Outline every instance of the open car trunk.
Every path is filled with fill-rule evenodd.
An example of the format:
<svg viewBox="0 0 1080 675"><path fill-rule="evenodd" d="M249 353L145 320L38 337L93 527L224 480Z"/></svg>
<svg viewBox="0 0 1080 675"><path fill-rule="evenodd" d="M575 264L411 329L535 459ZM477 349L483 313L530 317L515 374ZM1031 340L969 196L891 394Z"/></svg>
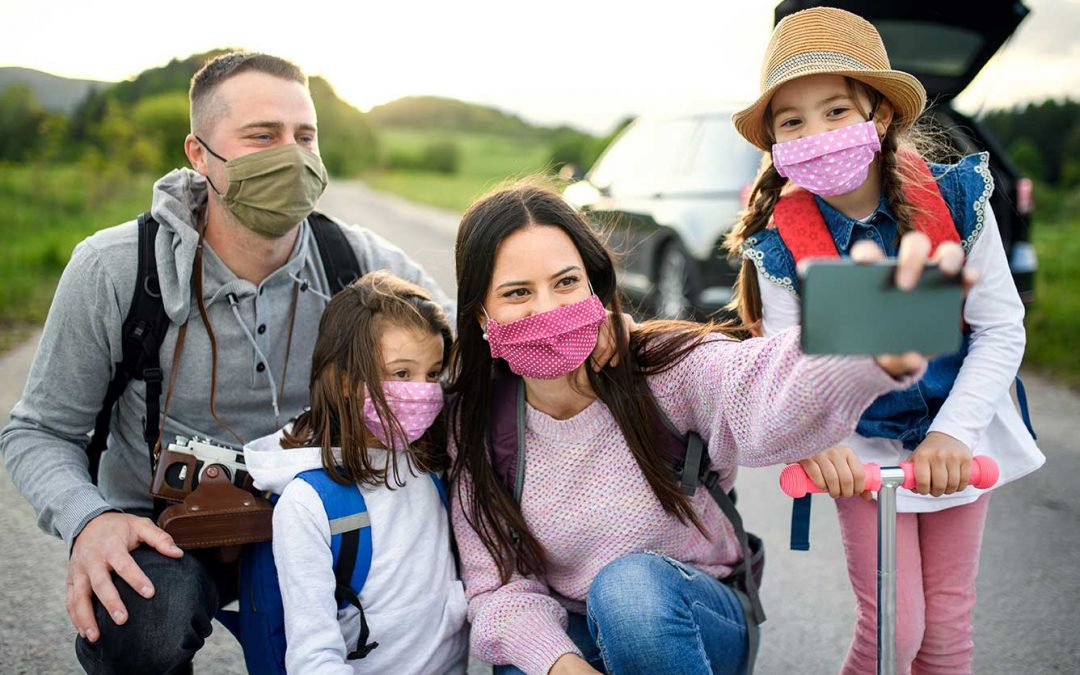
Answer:
<svg viewBox="0 0 1080 675"><path fill-rule="evenodd" d="M797 11L820 6L836 7L858 14L874 24L881 35L893 68L915 75L925 87L930 101L944 102L955 97L971 82L986 63L1011 35L1029 11L1020 0L983 0L978 3L955 2L948 0L785 0L776 6L775 22Z"/></svg>

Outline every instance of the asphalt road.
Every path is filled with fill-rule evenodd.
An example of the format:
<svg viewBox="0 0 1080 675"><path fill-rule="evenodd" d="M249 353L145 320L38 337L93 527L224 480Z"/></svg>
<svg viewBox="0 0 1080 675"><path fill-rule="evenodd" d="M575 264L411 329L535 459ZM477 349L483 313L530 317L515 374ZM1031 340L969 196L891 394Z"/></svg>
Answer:
<svg viewBox="0 0 1080 675"><path fill-rule="evenodd" d="M1080 396L1044 379L1028 374L1025 379L1041 446L1049 461L1043 470L995 492L984 541L975 620L976 672L998 674L1080 673L1080 497L1072 480L1080 475L1080 444L1073 426L1080 418ZM757 673L837 673L852 632L854 602L846 576L834 509L827 498L816 498L812 528L813 551L801 553L786 550L790 503L777 489L778 468L742 471L738 483L740 509L749 529L765 537L768 553L763 597L769 618L764 627ZM0 673L80 673L72 652L74 634L63 608L66 555L62 543L42 534L36 527L32 511L4 474L0 479ZM335 183L323 198L321 209L374 230L403 247L448 289L453 289L453 237L457 216L371 191L359 183ZM0 358L0 425L20 394L36 341L32 340ZM220 625L196 659L196 673L244 673L239 648ZM475 675L487 670L476 662L469 670Z"/></svg>

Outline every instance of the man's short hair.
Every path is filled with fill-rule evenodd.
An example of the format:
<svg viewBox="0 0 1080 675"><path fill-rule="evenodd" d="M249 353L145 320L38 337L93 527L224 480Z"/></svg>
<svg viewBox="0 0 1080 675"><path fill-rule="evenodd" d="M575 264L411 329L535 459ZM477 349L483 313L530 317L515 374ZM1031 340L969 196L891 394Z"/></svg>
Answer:
<svg viewBox="0 0 1080 675"><path fill-rule="evenodd" d="M226 112L224 103L215 93L216 88L223 82L240 73L252 71L265 73L286 80L296 82L308 87L308 78L299 67L287 60L263 53L231 52L216 57L204 65L192 78L189 91L191 126L193 132L200 135L206 135L214 123Z"/></svg>

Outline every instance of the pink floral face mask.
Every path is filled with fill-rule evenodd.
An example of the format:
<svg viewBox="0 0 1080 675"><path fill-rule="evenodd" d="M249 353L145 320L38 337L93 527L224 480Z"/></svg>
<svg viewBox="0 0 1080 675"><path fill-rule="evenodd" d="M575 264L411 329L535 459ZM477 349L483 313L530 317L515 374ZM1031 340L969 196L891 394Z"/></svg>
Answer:
<svg viewBox="0 0 1080 675"><path fill-rule="evenodd" d="M772 145L773 162L779 174L808 191L823 197L830 197L848 193L859 187L867 178L869 166L881 146L874 123L870 121Z"/></svg>
<svg viewBox="0 0 1080 675"><path fill-rule="evenodd" d="M388 449L402 450L417 440L432 424L442 410L444 400L442 386L437 382L382 381L382 391L390 411L398 421L405 435L405 439L397 438L391 443L391 431L379 416L371 399L365 398L364 409L365 423L369 431Z"/></svg>
<svg viewBox="0 0 1080 675"><path fill-rule="evenodd" d="M592 352L596 345L600 326L607 318L606 310L598 297L594 293L582 301L501 325L489 317L486 328L486 338L489 343L492 357L505 359L513 373L523 377L551 380L561 377L577 369Z"/></svg>

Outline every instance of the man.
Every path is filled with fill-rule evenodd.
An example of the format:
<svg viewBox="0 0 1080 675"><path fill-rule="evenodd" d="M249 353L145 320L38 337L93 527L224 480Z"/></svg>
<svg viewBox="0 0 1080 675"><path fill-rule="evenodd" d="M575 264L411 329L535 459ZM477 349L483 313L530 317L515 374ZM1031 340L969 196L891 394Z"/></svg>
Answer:
<svg viewBox="0 0 1080 675"><path fill-rule="evenodd" d="M235 444L272 433L307 404L311 353L330 286L308 218L327 181L319 155L316 114L305 76L295 65L270 55L234 53L218 57L195 74L190 88L191 128L184 149L194 169L173 170L154 185L151 213L159 225L154 247L162 302L170 323L158 354L168 394L162 394L163 444L180 434ZM211 617L235 595L235 569L198 552L183 552L151 521L150 466L143 430L147 383L132 379L116 406L97 486L91 481L84 447L122 353L121 326L128 312L137 279L138 229L134 221L95 233L76 248L60 282L24 392L0 438L0 451L14 483L35 507L41 529L63 539L71 551L67 582L67 610L77 631L76 654L87 672L184 673L209 632ZM365 229L342 228L363 270L385 269L426 287L453 317L451 301L419 266L396 248ZM205 226L201 255L199 230Z"/></svg>

